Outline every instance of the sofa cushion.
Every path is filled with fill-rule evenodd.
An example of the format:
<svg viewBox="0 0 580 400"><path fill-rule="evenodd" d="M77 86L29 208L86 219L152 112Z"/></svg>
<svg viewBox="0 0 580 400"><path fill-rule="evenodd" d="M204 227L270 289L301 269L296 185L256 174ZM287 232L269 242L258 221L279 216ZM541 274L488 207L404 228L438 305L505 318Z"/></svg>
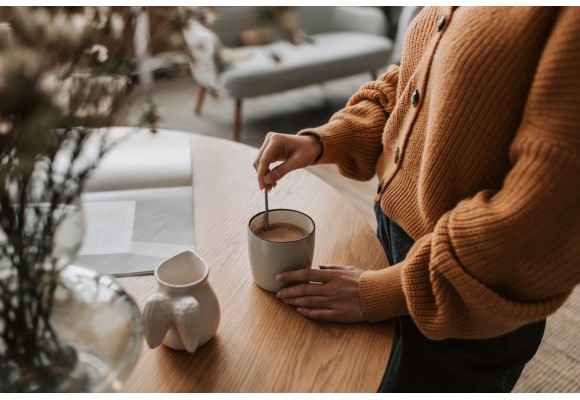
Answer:
<svg viewBox="0 0 580 400"><path fill-rule="evenodd" d="M332 32L311 35L312 42L296 46L286 41L278 41L265 45L243 47L251 55L245 59L232 62L222 73L218 84L228 95L238 98L242 98L269 94L298 87L319 83L323 81L340 78L359 73L383 68L387 65L392 49L392 43L388 38L377 35L355 32Z"/></svg>

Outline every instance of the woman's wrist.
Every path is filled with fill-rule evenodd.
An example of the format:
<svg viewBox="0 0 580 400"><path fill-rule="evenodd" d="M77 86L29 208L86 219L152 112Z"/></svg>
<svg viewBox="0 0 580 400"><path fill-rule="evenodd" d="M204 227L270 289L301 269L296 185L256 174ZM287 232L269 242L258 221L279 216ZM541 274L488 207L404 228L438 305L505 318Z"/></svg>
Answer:
<svg viewBox="0 0 580 400"><path fill-rule="evenodd" d="M311 133L305 133L307 134L303 134L303 136L309 138L313 144L313 151L316 156L315 157L311 164L313 164L317 162L322 156L324 147L320 138L318 135Z"/></svg>

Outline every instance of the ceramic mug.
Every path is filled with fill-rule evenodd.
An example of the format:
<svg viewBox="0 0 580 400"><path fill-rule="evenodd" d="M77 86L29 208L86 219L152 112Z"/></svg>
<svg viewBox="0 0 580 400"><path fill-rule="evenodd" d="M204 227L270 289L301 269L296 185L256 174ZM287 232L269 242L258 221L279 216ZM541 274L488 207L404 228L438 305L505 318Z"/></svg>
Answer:
<svg viewBox="0 0 580 400"><path fill-rule="evenodd" d="M276 292L290 284L276 281L275 277L277 273L304 268L310 268L313 260L315 241L315 223L309 216L299 211L286 209L276 209L268 211L269 231L265 231L265 213L261 212L252 217L249 222L247 231L248 241L248 249L251 271L255 283L264 290L271 292Z"/></svg>
<svg viewBox="0 0 580 400"><path fill-rule="evenodd" d="M218 328L220 320L220 309L217 297L207 279L209 271L206 262L196 253L189 251L184 251L160 264L155 270L154 275L158 285L158 290L146 301L142 315L145 338L150 348L156 347L162 343L167 347L178 350L186 350L192 354L200 346L209 341L215 334Z"/></svg>

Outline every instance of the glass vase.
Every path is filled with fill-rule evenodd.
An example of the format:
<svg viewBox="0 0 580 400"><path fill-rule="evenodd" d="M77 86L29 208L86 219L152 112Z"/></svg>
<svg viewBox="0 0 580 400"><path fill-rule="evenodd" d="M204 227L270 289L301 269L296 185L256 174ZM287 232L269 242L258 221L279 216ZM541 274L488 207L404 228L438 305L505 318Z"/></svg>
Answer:
<svg viewBox="0 0 580 400"><path fill-rule="evenodd" d="M118 390L136 362L142 343L142 324L139 310L134 301L113 277L100 274L93 270L69 264L81 245L84 229L82 210L78 205L27 204L23 207L13 207L14 215L20 218L22 228L13 232L0 231L0 392L104 392Z"/></svg>

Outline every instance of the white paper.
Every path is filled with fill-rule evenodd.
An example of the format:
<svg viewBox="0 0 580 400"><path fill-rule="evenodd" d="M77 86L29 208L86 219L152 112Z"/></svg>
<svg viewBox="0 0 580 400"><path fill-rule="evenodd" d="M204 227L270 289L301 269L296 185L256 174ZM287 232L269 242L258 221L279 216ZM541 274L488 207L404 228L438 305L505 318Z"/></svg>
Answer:
<svg viewBox="0 0 580 400"><path fill-rule="evenodd" d="M160 257L167 259L172 257L182 252L187 250L195 252L194 246L190 245L169 244L148 242L133 241L131 245L131 253L133 254L145 256Z"/></svg>
<svg viewBox="0 0 580 400"><path fill-rule="evenodd" d="M111 202L84 202L83 205L85 220L85 234L82 246L78 254L83 255L114 254L125 253L130 252L133 233L133 229L135 214L135 201L113 201Z"/></svg>
<svg viewBox="0 0 580 400"><path fill-rule="evenodd" d="M118 206L123 203L134 203L134 218L132 223L127 225L126 234L132 224L132 234L130 241L130 248L126 249L128 240L124 240L124 251L115 253L108 253L109 249L103 250L98 254L79 254L72 262L77 265L97 270L102 273L117 276L134 276L150 274L161 263L180 252L187 250L195 251L195 247L193 219L193 195L191 186L182 187L83 193L82 200L85 209L93 204L106 203ZM113 225L110 229L116 230L115 236L122 230Z"/></svg>

